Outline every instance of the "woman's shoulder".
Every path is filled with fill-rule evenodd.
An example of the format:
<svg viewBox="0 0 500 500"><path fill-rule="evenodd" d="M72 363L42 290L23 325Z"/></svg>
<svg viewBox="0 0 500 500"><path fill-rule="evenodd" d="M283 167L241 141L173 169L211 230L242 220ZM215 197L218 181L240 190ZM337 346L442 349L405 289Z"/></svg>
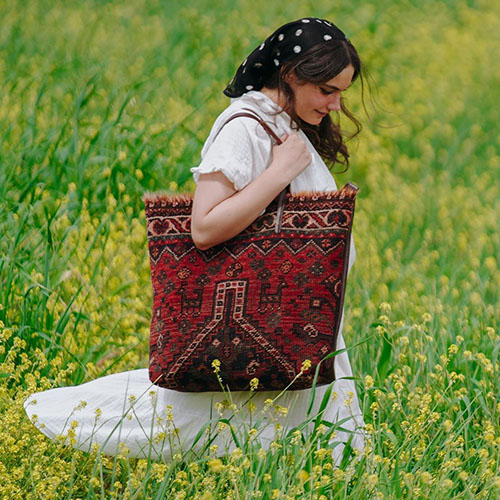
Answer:
<svg viewBox="0 0 500 500"><path fill-rule="evenodd" d="M213 128L216 132L233 116L241 112L250 111L263 119L267 121L270 117L270 105L266 101L267 97L261 93L256 91L252 91L236 99L231 99L231 103L221 112L215 121ZM256 121L252 118L244 117L240 117L230 122L252 123Z"/></svg>
<svg viewBox="0 0 500 500"><path fill-rule="evenodd" d="M221 171L234 185L236 190L240 190L258 175L266 166L270 159L272 144L271 138L255 118L243 116L230 119L235 115L244 111L249 111L257 115L268 123L269 114L262 99L245 95L240 98L232 101L229 106L222 111L215 121L202 149L201 154L202 161L199 166L191 168L196 183L200 175L217 171Z"/></svg>
<svg viewBox="0 0 500 500"><path fill-rule="evenodd" d="M247 142L254 143L267 138L267 134L263 131L258 123L254 118L242 116L232 119L230 118L242 112L250 111L267 121L268 117L265 106L262 106L263 101L257 98L245 94L240 98L230 100L232 101L218 116L214 122L203 148L202 155L208 150L217 137L219 142L223 141L228 142L243 143Z"/></svg>
<svg viewBox="0 0 500 500"><path fill-rule="evenodd" d="M289 126L287 126L286 114L266 95L258 91L251 91L236 99L232 99L230 104L219 115L215 121L203 149L206 150L220 133L224 130L223 137L228 138L232 138L237 141L247 141L259 143L263 141L267 143L270 140L268 134L254 118L244 116L235 118L231 120L231 117L242 112L252 112L263 120L279 135L289 132Z"/></svg>
<svg viewBox="0 0 500 500"><path fill-rule="evenodd" d="M247 109L251 110L256 113L264 119L276 118L283 111L270 98L260 91L249 91L248 93L244 94L240 97L231 99L230 105L218 117L229 116L234 113Z"/></svg>

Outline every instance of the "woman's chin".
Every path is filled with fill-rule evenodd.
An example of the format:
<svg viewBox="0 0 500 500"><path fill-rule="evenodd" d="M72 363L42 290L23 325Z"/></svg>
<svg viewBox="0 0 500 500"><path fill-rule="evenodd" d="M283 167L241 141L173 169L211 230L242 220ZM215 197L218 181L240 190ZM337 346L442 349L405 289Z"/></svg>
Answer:
<svg viewBox="0 0 500 500"><path fill-rule="evenodd" d="M308 117L308 119L304 119L302 118L303 121L310 125L317 126L319 126L321 122L326 115L322 115L324 116L312 117Z"/></svg>

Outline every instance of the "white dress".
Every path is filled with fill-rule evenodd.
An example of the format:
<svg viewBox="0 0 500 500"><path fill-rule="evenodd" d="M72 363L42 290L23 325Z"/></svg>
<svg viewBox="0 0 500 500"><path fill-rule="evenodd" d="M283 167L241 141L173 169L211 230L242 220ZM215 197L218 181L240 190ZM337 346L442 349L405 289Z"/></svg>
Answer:
<svg viewBox="0 0 500 500"><path fill-rule="evenodd" d="M40 431L50 438L68 435L67 442L76 448L88 451L96 443L103 453L111 455L128 451L128 456L168 460L175 454L189 450L200 452L208 439L208 431L200 432L209 421L216 421L219 417L218 411L224 411L223 418L230 418L237 436L241 436L261 418L255 438L265 450L276 437L276 421L282 426L281 432L294 428L306 422L312 393L310 389L284 392L273 404L270 410L262 411L266 400L276 398L280 391L252 392L233 392L230 396L237 410L223 409L221 404L229 396L221 392L185 393L157 387L149 381L147 368L105 376L78 386L56 388L31 395L24 403L25 411ZM199 166L191 169L197 182L200 173L222 171L239 191L262 172L270 162L272 144L268 135L256 121L250 118L237 118L227 124L213 140L221 126L229 116L243 108L251 108L267 121L279 136L291 131L289 117L266 95L257 91L251 91L232 102L218 117L202 150L202 161ZM354 382L343 377L352 377L348 352L344 351L335 357L335 372L337 377L322 417L324 421L341 424L330 441L335 464L339 461L346 441L351 437L351 446L362 452L365 440L364 425ZM290 184L292 192L307 190L336 190L335 182L323 161L303 133L299 132L308 145L313 157L311 164ZM212 444L218 444L218 454L223 455L237 446L227 427L219 430ZM321 401L329 385L317 387L309 418L317 415ZM337 349L345 348L341 321ZM355 256L354 246L351 242L349 270L353 264ZM248 402L249 397L255 406L251 415ZM281 411L273 405L289 409ZM311 430L311 423L303 431ZM217 429L216 423L210 427Z"/></svg>

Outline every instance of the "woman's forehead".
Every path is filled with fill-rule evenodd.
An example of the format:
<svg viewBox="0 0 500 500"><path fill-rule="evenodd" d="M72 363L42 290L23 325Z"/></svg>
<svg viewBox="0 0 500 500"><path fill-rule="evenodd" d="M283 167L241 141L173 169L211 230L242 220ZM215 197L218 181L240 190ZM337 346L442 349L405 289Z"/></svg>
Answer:
<svg viewBox="0 0 500 500"><path fill-rule="evenodd" d="M349 87L352 82L353 77L354 73L354 68L352 65L348 65L339 73L331 79L321 84L334 90L345 90Z"/></svg>

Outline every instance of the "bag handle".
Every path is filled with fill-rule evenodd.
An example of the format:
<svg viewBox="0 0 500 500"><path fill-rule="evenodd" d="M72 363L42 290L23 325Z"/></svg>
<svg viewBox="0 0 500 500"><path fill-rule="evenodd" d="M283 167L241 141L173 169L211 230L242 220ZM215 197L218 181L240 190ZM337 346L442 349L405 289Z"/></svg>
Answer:
<svg viewBox="0 0 500 500"><path fill-rule="evenodd" d="M236 113L228 118L219 129L214 138L215 139L225 125L234 119L240 117L247 117L255 119L279 146L283 142L262 118L250 108L241 108L246 111ZM275 228L275 233L279 233L281 230L282 219L286 194L289 191L290 185L287 185L279 194Z"/></svg>
<svg viewBox="0 0 500 500"><path fill-rule="evenodd" d="M260 125L261 125L277 144L282 144L282 141L263 119L255 112L249 108L241 108L245 110L244 112L239 112L232 115L228 118L220 128L214 138L215 139L225 125L234 119L240 117L247 117L252 118L258 121Z"/></svg>

